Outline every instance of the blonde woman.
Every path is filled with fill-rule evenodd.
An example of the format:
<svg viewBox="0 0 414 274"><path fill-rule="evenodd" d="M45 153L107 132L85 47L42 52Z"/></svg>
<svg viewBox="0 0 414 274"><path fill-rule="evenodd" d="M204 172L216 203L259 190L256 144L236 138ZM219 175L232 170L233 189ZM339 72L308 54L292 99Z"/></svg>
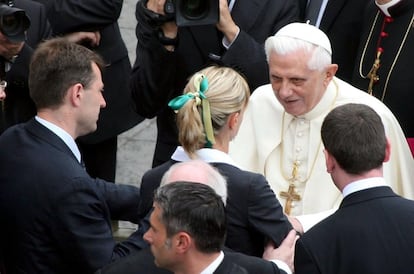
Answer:
<svg viewBox="0 0 414 274"><path fill-rule="evenodd" d="M243 118L243 114L248 102L250 91L247 83L241 75L231 68L214 66L205 68L191 77L182 95L170 101L169 106L177 112L177 121L180 145L176 150L169 161L145 173L141 183L141 197L140 214L145 215L151 210L153 192L158 187L163 175L173 163L188 161L192 159L199 159L209 163L220 171L227 179L228 194L226 210L227 214L227 231L226 246L236 251L255 256L262 257L264 247L270 239L277 247L292 228L289 222L283 213L282 208L275 195L262 175L241 170L236 165L228 154L229 143L236 135Z"/></svg>

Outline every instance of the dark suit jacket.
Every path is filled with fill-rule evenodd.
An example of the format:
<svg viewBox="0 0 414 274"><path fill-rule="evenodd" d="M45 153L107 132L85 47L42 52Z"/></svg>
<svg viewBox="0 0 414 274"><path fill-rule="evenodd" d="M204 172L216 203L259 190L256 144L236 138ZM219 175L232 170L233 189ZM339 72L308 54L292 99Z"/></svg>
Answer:
<svg viewBox="0 0 414 274"><path fill-rule="evenodd" d="M271 239L275 244L279 245L292 228L291 225L284 214L281 206L266 180L262 175L241 170L228 164L220 163L212 163L227 180L228 196L226 208L227 216L227 236L225 244L227 248L250 255L262 257L264 244L267 240ZM141 187L141 197L139 209L140 217L144 217L152 207L152 201L154 190L158 188L163 175L175 161L171 160L160 166L146 172L142 178Z"/></svg>
<svg viewBox="0 0 414 274"><path fill-rule="evenodd" d="M388 187L377 187L352 193L345 198L337 212L312 228L297 241L295 256L295 274L310 274L314 273L337 274L345 273L360 274L373 273L377 274L402 273L413 273L414 249L414 201L404 199L398 196Z"/></svg>
<svg viewBox="0 0 414 274"><path fill-rule="evenodd" d="M154 263L154 258L149 248L147 248L131 254L114 262L100 270L97 271L96 274L116 274L120 273L125 274L137 274L141 273L160 274L172 274L170 271L156 267ZM214 273L235 273L239 274L243 273L260 274L273 274L286 273L280 269L273 263L262 259L231 251L224 251L225 255L223 263ZM223 271L223 268L227 268L230 266L239 266L243 269L238 272L233 272ZM247 272L242 272L244 270Z"/></svg>
<svg viewBox="0 0 414 274"><path fill-rule="evenodd" d="M137 112L147 118L157 117L158 134L153 166L158 165L168 160L178 144L177 132L174 113L166 104L173 98L181 94L188 78L194 73L209 64L217 63L235 67L245 75L252 91L257 87L269 82L268 70L263 45L266 38L272 35L283 26L298 19L300 15L296 1L272 0L236 0L232 13L233 19L240 28L239 36L226 52L222 44L222 36L213 25L178 28L178 44L174 52L167 52L158 39L158 28L147 19L143 7L143 1L137 2L136 16L138 21L136 32L138 41L136 59L133 70L131 81L131 87Z"/></svg>
<svg viewBox="0 0 414 274"><path fill-rule="evenodd" d="M141 248L138 244L136 233L119 245L113 240L111 228L111 219L137 221L137 210L139 198L139 190L134 186L118 185L98 179L93 179L88 175L67 146L60 138L38 122L33 119L26 123L9 128L0 137L0 203L0 237L1 247L8 273L90 273L118 258Z"/></svg>
<svg viewBox="0 0 414 274"><path fill-rule="evenodd" d="M102 109L99 117L97 130L89 135L81 137L80 140L86 143L96 143L115 136L124 131L132 127L144 119L133 110L131 99L131 95L128 83L131 70L131 65L128 56L128 52L121 35L117 21L121 12L123 1L117 0L83 1L79 0L35 0L41 2L46 6L48 17L55 35L59 35L79 31L100 31L101 39L99 46L93 49L102 56L104 60L108 65L105 69L103 76L103 81L105 86L104 97L107 103L106 108ZM91 47L87 43L85 46Z"/></svg>
<svg viewBox="0 0 414 274"><path fill-rule="evenodd" d="M23 48L7 73L6 78L8 84L6 89L7 97L4 104L4 120L0 120L0 133L9 126L29 120L36 112L35 106L29 95L28 83L28 79L30 58L33 51L41 41L50 37L51 35L51 29L47 19L45 8L40 4L32 1L22 0L14 0L14 6L24 10L30 19L31 23L30 27L27 32L27 37Z"/></svg>
<svg viewBox="0 0 414 274"><path fill-rule="evenodd" d="M324 12L319 28L326 33L330 40L332 47L332 61L339 65L338 71L336 76L348 82L351 81L357 55L361 32L363 25L364 11L367 5L372 0L330 0L328 3ZM298 0L301 2L302 20L306 20L305 14L307 0Z"/></svg>

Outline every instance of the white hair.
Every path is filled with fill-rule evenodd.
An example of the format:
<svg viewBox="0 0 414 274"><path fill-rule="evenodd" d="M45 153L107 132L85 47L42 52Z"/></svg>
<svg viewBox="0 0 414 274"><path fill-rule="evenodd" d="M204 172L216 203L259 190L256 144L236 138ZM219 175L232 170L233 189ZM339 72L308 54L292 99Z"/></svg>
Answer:
<svg viewBox="0 0 414 274"><path fill-rule="evenodd" d="M296 38L285 36L272 36L266 39L265 46L265 50L268 63L272 52L281 55L285 55L299 50L303 50L311 55L307 64L310 70L317 70L321 71L323 70L332 63L331 54L327 50L322 47L306 41Z"/></svg>
<svg viewBox="0 0 414 274"><path fill-rule="evenodd" d="M212 188L222 199L224 205L226 205L227 195L227 183L225 177L222 176L218 170L209 164L203 161L199 160L191 160L189 161L176 163L169 168L162 177L160 186L176 181L189 181L198 183L202 183ZM181 171L179 178L175 174Z"/></svg>

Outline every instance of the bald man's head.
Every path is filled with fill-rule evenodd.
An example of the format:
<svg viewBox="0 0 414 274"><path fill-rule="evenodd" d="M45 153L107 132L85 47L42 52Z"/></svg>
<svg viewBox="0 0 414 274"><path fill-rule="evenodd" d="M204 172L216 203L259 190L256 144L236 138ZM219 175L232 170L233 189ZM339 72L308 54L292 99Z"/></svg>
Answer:
<svg viewBox="0 0 414 274"><path fill-rule="evenodd" d="M169 170L165 173L161 181L161 186L171 182L180 181L184 181L197 182L205 184L209 186L216 191L217 194L222 197L223 203L226 204L227 194L227 187L226 180L217 170L207 163L200 160L191 160L193 161L183 162L177 163L171 166Z"/></svg>

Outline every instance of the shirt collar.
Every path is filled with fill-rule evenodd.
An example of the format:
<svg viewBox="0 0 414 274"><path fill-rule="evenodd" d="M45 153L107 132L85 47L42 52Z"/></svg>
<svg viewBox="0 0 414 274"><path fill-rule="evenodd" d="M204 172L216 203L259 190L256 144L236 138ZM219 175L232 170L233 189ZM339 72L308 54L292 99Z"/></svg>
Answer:
<svg viewBox="0 0 414 274"><path fill-rule="evenodd" d="M385 181L383 177L373 177L375 178L370 178L356 181L351 183L346 186L345 187L342 192L344 198L345 197L355 192L371 188L382 186L388 186Z"/></svg>
<svg viewBox="0 0 414 274"><path fill-rule="evenodd" d="M238 167L236 163L234 161L228 154L216 149L204 148L203 148L196 151L197 159L201 160L208 163L225 163L233 166ZM192 160L185 151L182 146L178 146L171 157L171 159L176 161L183 162L190 161Z"/></svg>
<svg viewBox="0 0 414 274"><path fill-rule="evenodd" d="M383 4L378 4L376 0L375 3L378 7L386 16L391 17L391 16L389 12L389 8L394 6L402 0L391 0L390 2Z"/></svg>
<svg viewBox="0 0 414 274"><path fill-rule="evenodd" d="M223 260L224 258L224 254L221 250L220 253L218 257L206 268L199 274L213 274L214 272L219 266Z"/></svg>
<svg viewBox="0 0 414 274"><path fill-rule="evenodd" d="M81 155L79 149L71 135L61 128L50 122L37 116L35 116L36 121L37 121L58 136L70 149L75 156L78 161L81 162Z"/></svg>

